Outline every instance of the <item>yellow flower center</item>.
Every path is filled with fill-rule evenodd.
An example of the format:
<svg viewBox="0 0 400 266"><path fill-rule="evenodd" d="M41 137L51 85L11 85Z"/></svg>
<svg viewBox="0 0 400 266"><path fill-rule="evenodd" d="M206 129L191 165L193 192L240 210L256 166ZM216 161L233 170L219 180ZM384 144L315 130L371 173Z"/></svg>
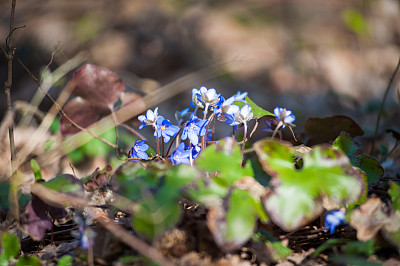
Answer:
<svg viewBox="0 0 400 266"><path fill-rule="evenodd" d="M164 131L165 130L165 126L163 126L165 125L161 126L161 130Z"/></svg>

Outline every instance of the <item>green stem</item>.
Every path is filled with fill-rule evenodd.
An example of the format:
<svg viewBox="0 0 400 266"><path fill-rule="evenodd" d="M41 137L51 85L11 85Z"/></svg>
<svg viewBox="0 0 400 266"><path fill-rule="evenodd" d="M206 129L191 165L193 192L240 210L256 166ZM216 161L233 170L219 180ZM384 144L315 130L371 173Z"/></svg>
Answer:
<svg viewBox="0 0 400 266"><path fill-rule="evenodd" d="M375 129L374 138L372 142L371 150L370 155L374 155L373 154L375 150L375 144L377 137L380 120L381 115L383 112L384 104L389 91L395 77L398 71L400 64L400 57L394 72L393 73L388 84L382 100L379 111L378 115Z"/></svg>

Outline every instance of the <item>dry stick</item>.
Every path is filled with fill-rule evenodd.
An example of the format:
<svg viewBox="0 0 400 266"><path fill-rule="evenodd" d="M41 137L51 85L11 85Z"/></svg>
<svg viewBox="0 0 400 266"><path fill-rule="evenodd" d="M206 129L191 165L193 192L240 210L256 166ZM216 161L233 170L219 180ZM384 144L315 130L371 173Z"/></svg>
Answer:
<svg viewBox="0 0 400 266"><path fill-rule="evenodd" d="M11 98L12 76L12 68L15 50L13 47L13 36L14 28L15 12L16 0L12 0L9 28L9 34L6 40L7 52L1 47L1 49L7 61L7 69L8 67L7 76L7 80L5 83L4 87L6 100L7 112L13 113ZM14 127L13 122L9 125L9 133L10 149L11 161L15 161L15 152L14 131ZM11 168L11 171L14 172L13 168ZM12 167L12 163L11 166Z"/></svg>
<svg viewBox="0 0 400 266"><path fill-rule="evenodd" d="M385 101L391 86L395 76L396 76L397 73L400 65L400 56L396 67L395 70L392 75L388 84L382 100L378 114L375 130L374 137L372 143L370 154L372 156L375 150L375 142L377 137L380 120L381 115L383 111Z"/></svg>
<svg viewBox="0 0 400 266"><path fill-rule="evenodd" d="M143 255L149 258L155 262L161 265L173 266L173 264L163 256L161 252L155 248L147 244L143 241L135 236L131 234L125 229L107 217L104 212L99 210L95 208L86 208L89 215L100 223L104 227L126 244ZM80 208L87 206L89 204L86 200L76 197L64 194L47 188L43 186L38 183L31 184L31 191L36 195L40 195L41 199L47 202L56 203L64 205L69 205Z"/></svg>

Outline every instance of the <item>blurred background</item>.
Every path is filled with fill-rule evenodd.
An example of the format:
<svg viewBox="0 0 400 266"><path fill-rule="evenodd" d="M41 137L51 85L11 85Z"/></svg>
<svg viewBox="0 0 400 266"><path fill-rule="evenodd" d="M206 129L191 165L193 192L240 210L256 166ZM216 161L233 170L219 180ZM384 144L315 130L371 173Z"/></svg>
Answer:
<svg viewBox="0 0 400 266"><path fill-rule="evenodd" d="M257 104L271 112L275 106L286 107L294 112L297 118L296 134L302 132L305 120L310 117L323 117L337 114L348 115L361 125L367 136L373 133L381 99L400 55L400 1L396 0L337 0L333 1L319 0L159 0L133 1L121 0L46 0L26 0L17 2L15 26L27 25L14 33L16 53L37 77L50 60L52 52L58 47L54 62L49 68L53 69L80 52L87 51L89 58L87 62L108 68L121 76L132 90L143 93L150 91L159 85L167 84L184 75L214 64L228 62L227 69L229 74L187 87L187 91L160 104L159 112L170 120L174 120L174 111L186 108L191 100L191 90L200 86L213 87L226 98L240 91L246 91ZM30 100L38 86L15 61L12 100ZM399 83L397 78L388 96L382 125L399 125ZM4 48L4 41L8 34L11 1L1 0L0 5L0 39ZM0 83L4 84L7 71L5 58L0 55ZM40 107L43 111L51 105L46 99ZM1 115L4 115L5 101L1 96ZM56 95L63 87L52 88L51 94Z"/></svg>

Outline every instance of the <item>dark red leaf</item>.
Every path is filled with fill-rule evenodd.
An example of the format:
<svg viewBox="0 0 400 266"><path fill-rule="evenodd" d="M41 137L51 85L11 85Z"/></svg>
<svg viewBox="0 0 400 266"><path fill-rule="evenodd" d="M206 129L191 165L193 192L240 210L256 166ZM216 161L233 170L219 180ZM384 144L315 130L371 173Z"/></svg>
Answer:
<svg viewBox="0 0 400 266"><path fill-rule="evenodd" d="M87 64L73 74L73 76L68 85L68 89L73 95L81 97L97 105L101 105L107 107L114 104L120 97L125 90L125 84L118 75L105 68L104 68L89 64Z"/></svg>
<svg viewBox="0 0 400 266"><path fill-rule="evenodd" d="M305 133L308 139L306 146L310 146L323 143L328 143L332 142L339 136L342 131L348 132L352 138L365 134L358 124L350 118L346 116L331 116L333 117L321 118L310 118L306 121L305 126Z"/></svg>
<svg viewBox="0 0 400 266"><path fill-rule="evenodd" d="M103 106L92 103L87 101L82 98L76 97L78 98L74 98L65 105L63 109L67 116L78 125L84 128L88 127L93 123L97 121L104 116L110 113L109 109ZM63 116L62 116L60 120L60 130L63 135L69 135L74 134L81 131L76 127L68 120Z"/></svg>

